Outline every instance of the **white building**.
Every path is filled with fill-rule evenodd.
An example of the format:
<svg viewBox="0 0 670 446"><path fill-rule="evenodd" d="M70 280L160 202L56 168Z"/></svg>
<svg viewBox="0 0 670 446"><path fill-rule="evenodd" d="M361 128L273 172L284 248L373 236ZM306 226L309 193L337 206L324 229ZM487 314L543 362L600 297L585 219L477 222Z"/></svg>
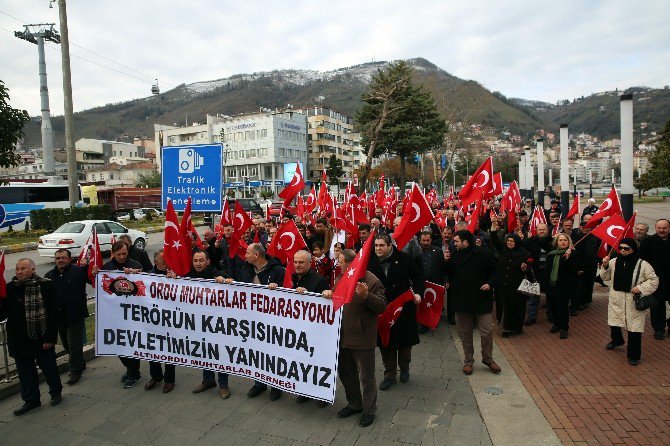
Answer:
<svg viewBox="0 0 670 446"><path fill-rule="evenodd" d="M284 164L293 164L299 161L303 164L305 173L309 170L307 156L307 116L291 110L283 111L273 111L263 108L260 112L233 116L207 116L207 123L183 127L177 127L154 124L156 147L217 143L221 142L224 146L224 187L240 196L251 189L254 196L261 191L273 191L276 195L291 178L284 177ZM160 148L156 158L160 169Z"/></svg>
<svg viewBox="0 0 670 446"><path fill-rule="evenodd" d="M82 138L75 142L77 166L77 169L81 180L85 179L87 171L96 169L110 163L111 157L118 157L126 159L129 162L150 162L145 157L145 148L131 143Z"/></svg>
<svg viewBox="0 0 670 446"><path fill-rule="evenodd" d="M95 170L89 170L85 172L85 181L90 182L97 182L104 181L106 186L129 187L135 187L135 186L141 175L147 175L156 170L156 164L149 162L143 162L141 163L130 163L120 164L112 163L102 166Z"/></svg>

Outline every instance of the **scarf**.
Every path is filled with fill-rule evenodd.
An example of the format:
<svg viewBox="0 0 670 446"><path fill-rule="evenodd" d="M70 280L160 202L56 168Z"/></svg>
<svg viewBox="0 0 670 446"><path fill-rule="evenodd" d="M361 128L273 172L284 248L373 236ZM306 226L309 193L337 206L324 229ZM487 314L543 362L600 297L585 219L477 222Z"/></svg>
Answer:
<svg viewBox="0 0 670 446"><path fill-rule="evenodd" d="M568 250L566 249L557 249L549 252L546 256L554 255L552 266L550 274L550 282L551 286L556 286L558 278L560 261L561 256Z"/></svg>
<svg viewBox="0 0 670 446"><path fill-rule="evenodd" d="M41 294L40 284L46 280L34 274L31 278L25 281L19 281L15 276L12 281L18 286L25 286L24 304L26 325L28 337L32 339L36 339L43 336L46 330L46 312Z"/></svg>
<svg viewBox="0 0 670 446"><path fill-rule="evenodd" d="M635 284L633 284L633 277L639 257L637 242L632 238L625 238L620 241L620 244L629 246L632 250L626 255L621 255L616 258L614 274L612 284L612 288L616 291L629 293Z"/></svg>

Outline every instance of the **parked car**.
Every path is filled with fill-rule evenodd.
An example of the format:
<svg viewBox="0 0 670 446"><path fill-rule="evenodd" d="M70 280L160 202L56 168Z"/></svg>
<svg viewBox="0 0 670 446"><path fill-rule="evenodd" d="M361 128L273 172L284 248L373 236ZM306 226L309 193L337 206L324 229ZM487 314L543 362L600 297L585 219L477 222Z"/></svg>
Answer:
<svg viewBox="0 0 670 446"><path fill-rule="evenodd" d="M103 252L111 251L111 244L112 234L118 241L118 237L123 234L129 234L135 246L142 249L146 247L147 234L143 232L128 228L114 221L102 220L85 220L66 223L51 233L40 237L38 243L38 251L40 256L45 257L53 257L55 251L62 248L69 249L73 256L78 256L81 249L93 232L93 226L97 231L100 247Z"/></svg>
<svg viewBox="0 0 670 446"><path fill-rule="evenodd" d="M112 220L119 222L131 221L130 211L118 211L112 214Z"/></svg>
<svg viewBox="0 0 670 446"><path fill-rule="evenodd" d="M250 198L239 198L231 201L231 205L234 206L234 201L239 202L242 207L245 211L250 212L253 214L259 214L264 217L265 213L265 209L259 203L256 199ZM231 209L235 209L232 206Z"/></svg>
<svg viewBox="0 0 670 446"><path fill-rule="evenodd" d="M281 210L283 205L283 201L273 201L268 208L268 218L273 217L275 218L280 216ZM292 215L296 215L296 206L289 206L286 208Z"/></svg>
<svg viewBox="0 0 670 446"><path fill-rule="evenodd" d="M134 211L134 215L137 220L146 219L147 215L151 215L151 217L159 217L163 215L163 213L157 209L153 208L140 208L135 210Z"/></svg>

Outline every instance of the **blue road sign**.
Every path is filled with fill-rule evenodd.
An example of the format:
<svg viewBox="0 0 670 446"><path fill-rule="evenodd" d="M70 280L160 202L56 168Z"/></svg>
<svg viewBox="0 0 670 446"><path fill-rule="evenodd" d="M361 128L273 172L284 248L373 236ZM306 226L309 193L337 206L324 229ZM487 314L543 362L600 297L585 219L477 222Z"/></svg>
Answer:
<svg viewBox="0 0 670 446"><path fill-rule="evenodd" d="M162 207L164 211L167 207L167 200L171 198L175 211L184 211L189 195L192 200L192 212L220 212L222 208L222 158L223 148L222 144L211 144L209 145L199 145L163 147L161 151L162 181Z"/></svg>

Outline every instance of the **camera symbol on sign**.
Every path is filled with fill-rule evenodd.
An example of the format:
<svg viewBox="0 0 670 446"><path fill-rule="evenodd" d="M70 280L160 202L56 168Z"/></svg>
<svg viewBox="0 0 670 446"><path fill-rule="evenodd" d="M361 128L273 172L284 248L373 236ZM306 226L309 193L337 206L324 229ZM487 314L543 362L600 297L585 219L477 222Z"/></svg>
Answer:
<svg viewBox="0 0 670 446"><path fill-rule="evenodd" d="M204 157L197 154L194 149L179 149L179 173L192 173L196 170L199 170L204 164Z"/></svg>

